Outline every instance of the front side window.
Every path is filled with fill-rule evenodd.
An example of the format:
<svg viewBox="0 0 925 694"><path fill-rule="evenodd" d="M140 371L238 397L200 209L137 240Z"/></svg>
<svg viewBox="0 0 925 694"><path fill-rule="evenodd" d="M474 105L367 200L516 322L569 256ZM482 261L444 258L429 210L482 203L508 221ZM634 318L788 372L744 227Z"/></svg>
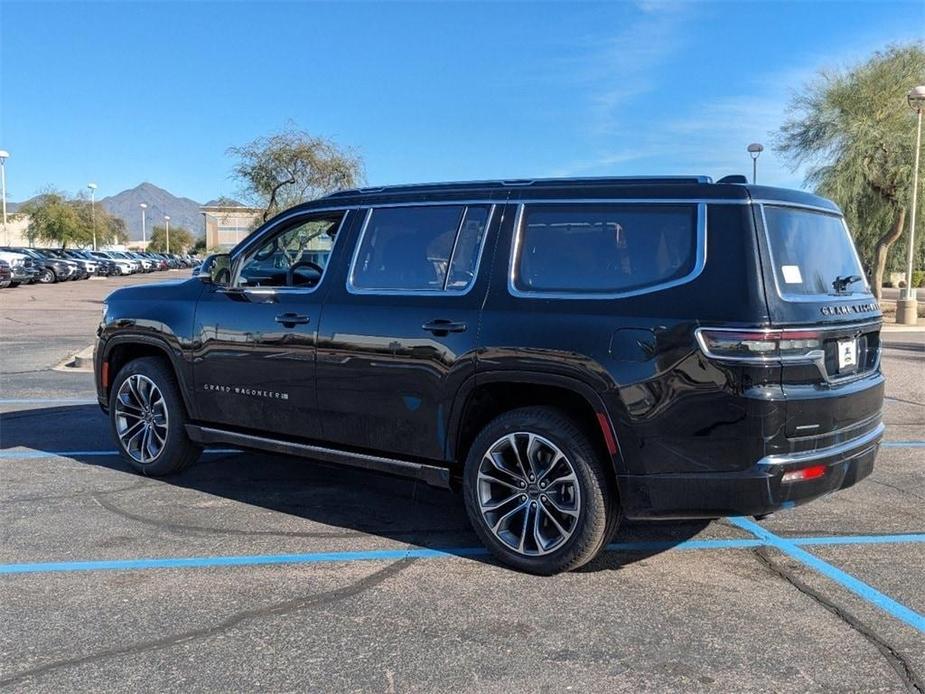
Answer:
<svg viewBox="0 0 925 694"><path fill-rule="evenodd" d="M490 216L489 206L440 205L435 206L381 208L370 211L356 254L350 277L351 288L362 291L434 291L463 292L474 282Z"/></svg>
<svg viewBox="0 0 925 694"><path fill-rule="evenodd" d="M767 205L763 208L766 228L777 284L782 295L808 296L859 293L869 294L862 269L849 234L841 217L837 215L797 208Z"/></svg>
<svg viewBox="0 0 925 694"><path fill-rule="evenodd" d="M515 292L587 295L612 295L643 290L679 280L691 274L697 268L699 239L697 204L670 205L604 204L538 204L525 206L520 224L516 256L513 261L512 286Z"/></svg>
<svg viewBox="0 0 925 694"><path fill-rule="evenodd" d="M297 220L274 235L243 260L236 285L247 287L281 287L314 288L321 282L344 213L337 213L329 216Z"/></svg>

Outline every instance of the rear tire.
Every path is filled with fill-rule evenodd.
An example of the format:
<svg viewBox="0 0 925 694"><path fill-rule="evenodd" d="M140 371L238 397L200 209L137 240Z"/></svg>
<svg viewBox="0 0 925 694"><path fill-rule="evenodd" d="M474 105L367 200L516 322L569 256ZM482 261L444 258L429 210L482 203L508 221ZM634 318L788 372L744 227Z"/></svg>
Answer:
<svg viewBox="0 0 925 694"><path fill-rule="evenodd" d="M145 357L131 361L120 370L112 385L109 402L109 413L114 436L123 459L137 472L150 476L162 476L178 472L199 458L203 449L188 438L185 428L188 418L174 375L169 367L159 358Z"/></svg>
<svg viewBox="0 0 925 694"><path fill-rule="evenodd" d="M38 277L38 283L44 284L48 284L55 283L57 279L55 272L50 268L44 268Z"/></svg>
<svg viewBox="0 0 925 694"><path fill-rule="evenodd" d="M464 499L470 522L482 541L499 560L517 569L534 574L549 575L573 570L589 562L599 553L616 530L620 517L617 495L601 455L581 426L563 412L551 407L529 407L509 411L492 420L475 439L468 454L464 471Z"/></svg>

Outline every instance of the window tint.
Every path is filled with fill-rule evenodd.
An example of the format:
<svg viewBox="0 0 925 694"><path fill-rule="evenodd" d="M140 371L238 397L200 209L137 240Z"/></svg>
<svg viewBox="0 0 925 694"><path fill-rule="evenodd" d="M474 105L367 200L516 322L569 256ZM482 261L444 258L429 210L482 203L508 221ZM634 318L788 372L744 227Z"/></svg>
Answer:
<svg viewBox="0 0 925 694"><path fill-rule="evenodd" d="M463 291L473 282L488 220L488 207L440 206L423 206L374 209L367 224L356 255L351 275L351 285L359 290Z"/></svg>
<svg viewBox="0 0 925 694"><path fill-rule="evenodd" d="M319 285L327 264L343 214L339 213L334 216L298 221L266 242L244 261L237 282L239 286L261 286L282 287L287 286L309 288Z"/></svg>
<svg viewBox="0 0 925 694"><path fill-rule="evenodd" d="M845 285L845 292L869 293L854 247L841 218L835 215L794 208L765 206L764 211L774 270L781 293L785 295L823 295L836 293L833 283L837 277L858 279Z"/></svg>
<svg viewBox="0 0 925 694"><path fill-rule="evenodd" d="M519 249L514 276L514 287L523 292L592 293L617 293L647 288L684 277L694 271L697 255L697 205L621 205L526 205L521 225Z"/></svg>

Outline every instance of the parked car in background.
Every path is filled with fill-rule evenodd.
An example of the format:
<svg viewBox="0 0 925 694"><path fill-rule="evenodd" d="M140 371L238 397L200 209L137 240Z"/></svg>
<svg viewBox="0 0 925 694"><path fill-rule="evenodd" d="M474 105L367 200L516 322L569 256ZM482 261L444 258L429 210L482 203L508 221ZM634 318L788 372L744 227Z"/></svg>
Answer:
<svg viewBox="0 0 925 694"><path fill-rule="evenodd" d="M140 266L140 271L145 272L152 272L157 269L154 261L138 252L132 251L125 251L124 253L129 257L137 261Z"/></svg>
<svg viewBox="0 0 925 694"><path fill-rule="evenodd" d="M0 259L0 289L10 287L12 275L9 262L6 260Z"/></svg>
<svg viewBox="0 0 925 694"><path fill-rule="evenodd" d="M44 253L42 249L18 247L4 247L4 250L10 250L30 256L33 260L34 266L37 271L37 282L43 284L49 284L76 278L78 273L77 264L70 261L58 258L52 255Z"/></svg>
<svg viewBox="0 0 925 694"><path fill-rule="evenodd" d="M42 250L44 254L66 261L75 265L78 271L76 279L87 279L95 273L97 265L95 261L87 261L83 259L75 258L70 257L63 249L48 248Z"/></svg>
<svg viewBox="0 0 925 694"><path fill-rule="evenodd" d="M113 261L116 265L117 273L121 275L129 275L134 273L140 271L141 266L140 262L119 251L90 251L94 257L106 259Z"/></svg>
<svg viewBox="0 0 925 694"><path fill-rule="evenodd" d="M95 264L96 268L95 275L102 277L109 276L115 273L115 264L110 260L93 256L89 250L77 249L68 249L64 252L69 258L80 261L81 260Z"/></svg>
<svg viewBox="0 0 925 694"><path fill-rule="evenodd" d="M9 250L0 251L0 258L6 261L10 265L11 277L10 286L15 287L21 284L30 284L36 281L38 273L34 266L33 258L27 254Z"/></svg>

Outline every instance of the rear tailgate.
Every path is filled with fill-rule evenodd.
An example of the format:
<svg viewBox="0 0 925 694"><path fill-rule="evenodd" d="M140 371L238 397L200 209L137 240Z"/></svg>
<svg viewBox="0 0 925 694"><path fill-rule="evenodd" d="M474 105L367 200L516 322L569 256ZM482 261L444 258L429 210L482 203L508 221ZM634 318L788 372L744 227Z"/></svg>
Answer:
<svg viewBox="0 0 925 694"><path fill-rule="evenodd" d="M785 363L782 372L782 386L787 397L786 437L806 439L807 447L816 448L855 436L877 425L882 407L883 379L879 369L881 311L869 288L848 230L841 216L832 212L778 204L769 203L758 206L763 266L769 313L774 328L798 329L816 337L806 359Z"/></svg>

